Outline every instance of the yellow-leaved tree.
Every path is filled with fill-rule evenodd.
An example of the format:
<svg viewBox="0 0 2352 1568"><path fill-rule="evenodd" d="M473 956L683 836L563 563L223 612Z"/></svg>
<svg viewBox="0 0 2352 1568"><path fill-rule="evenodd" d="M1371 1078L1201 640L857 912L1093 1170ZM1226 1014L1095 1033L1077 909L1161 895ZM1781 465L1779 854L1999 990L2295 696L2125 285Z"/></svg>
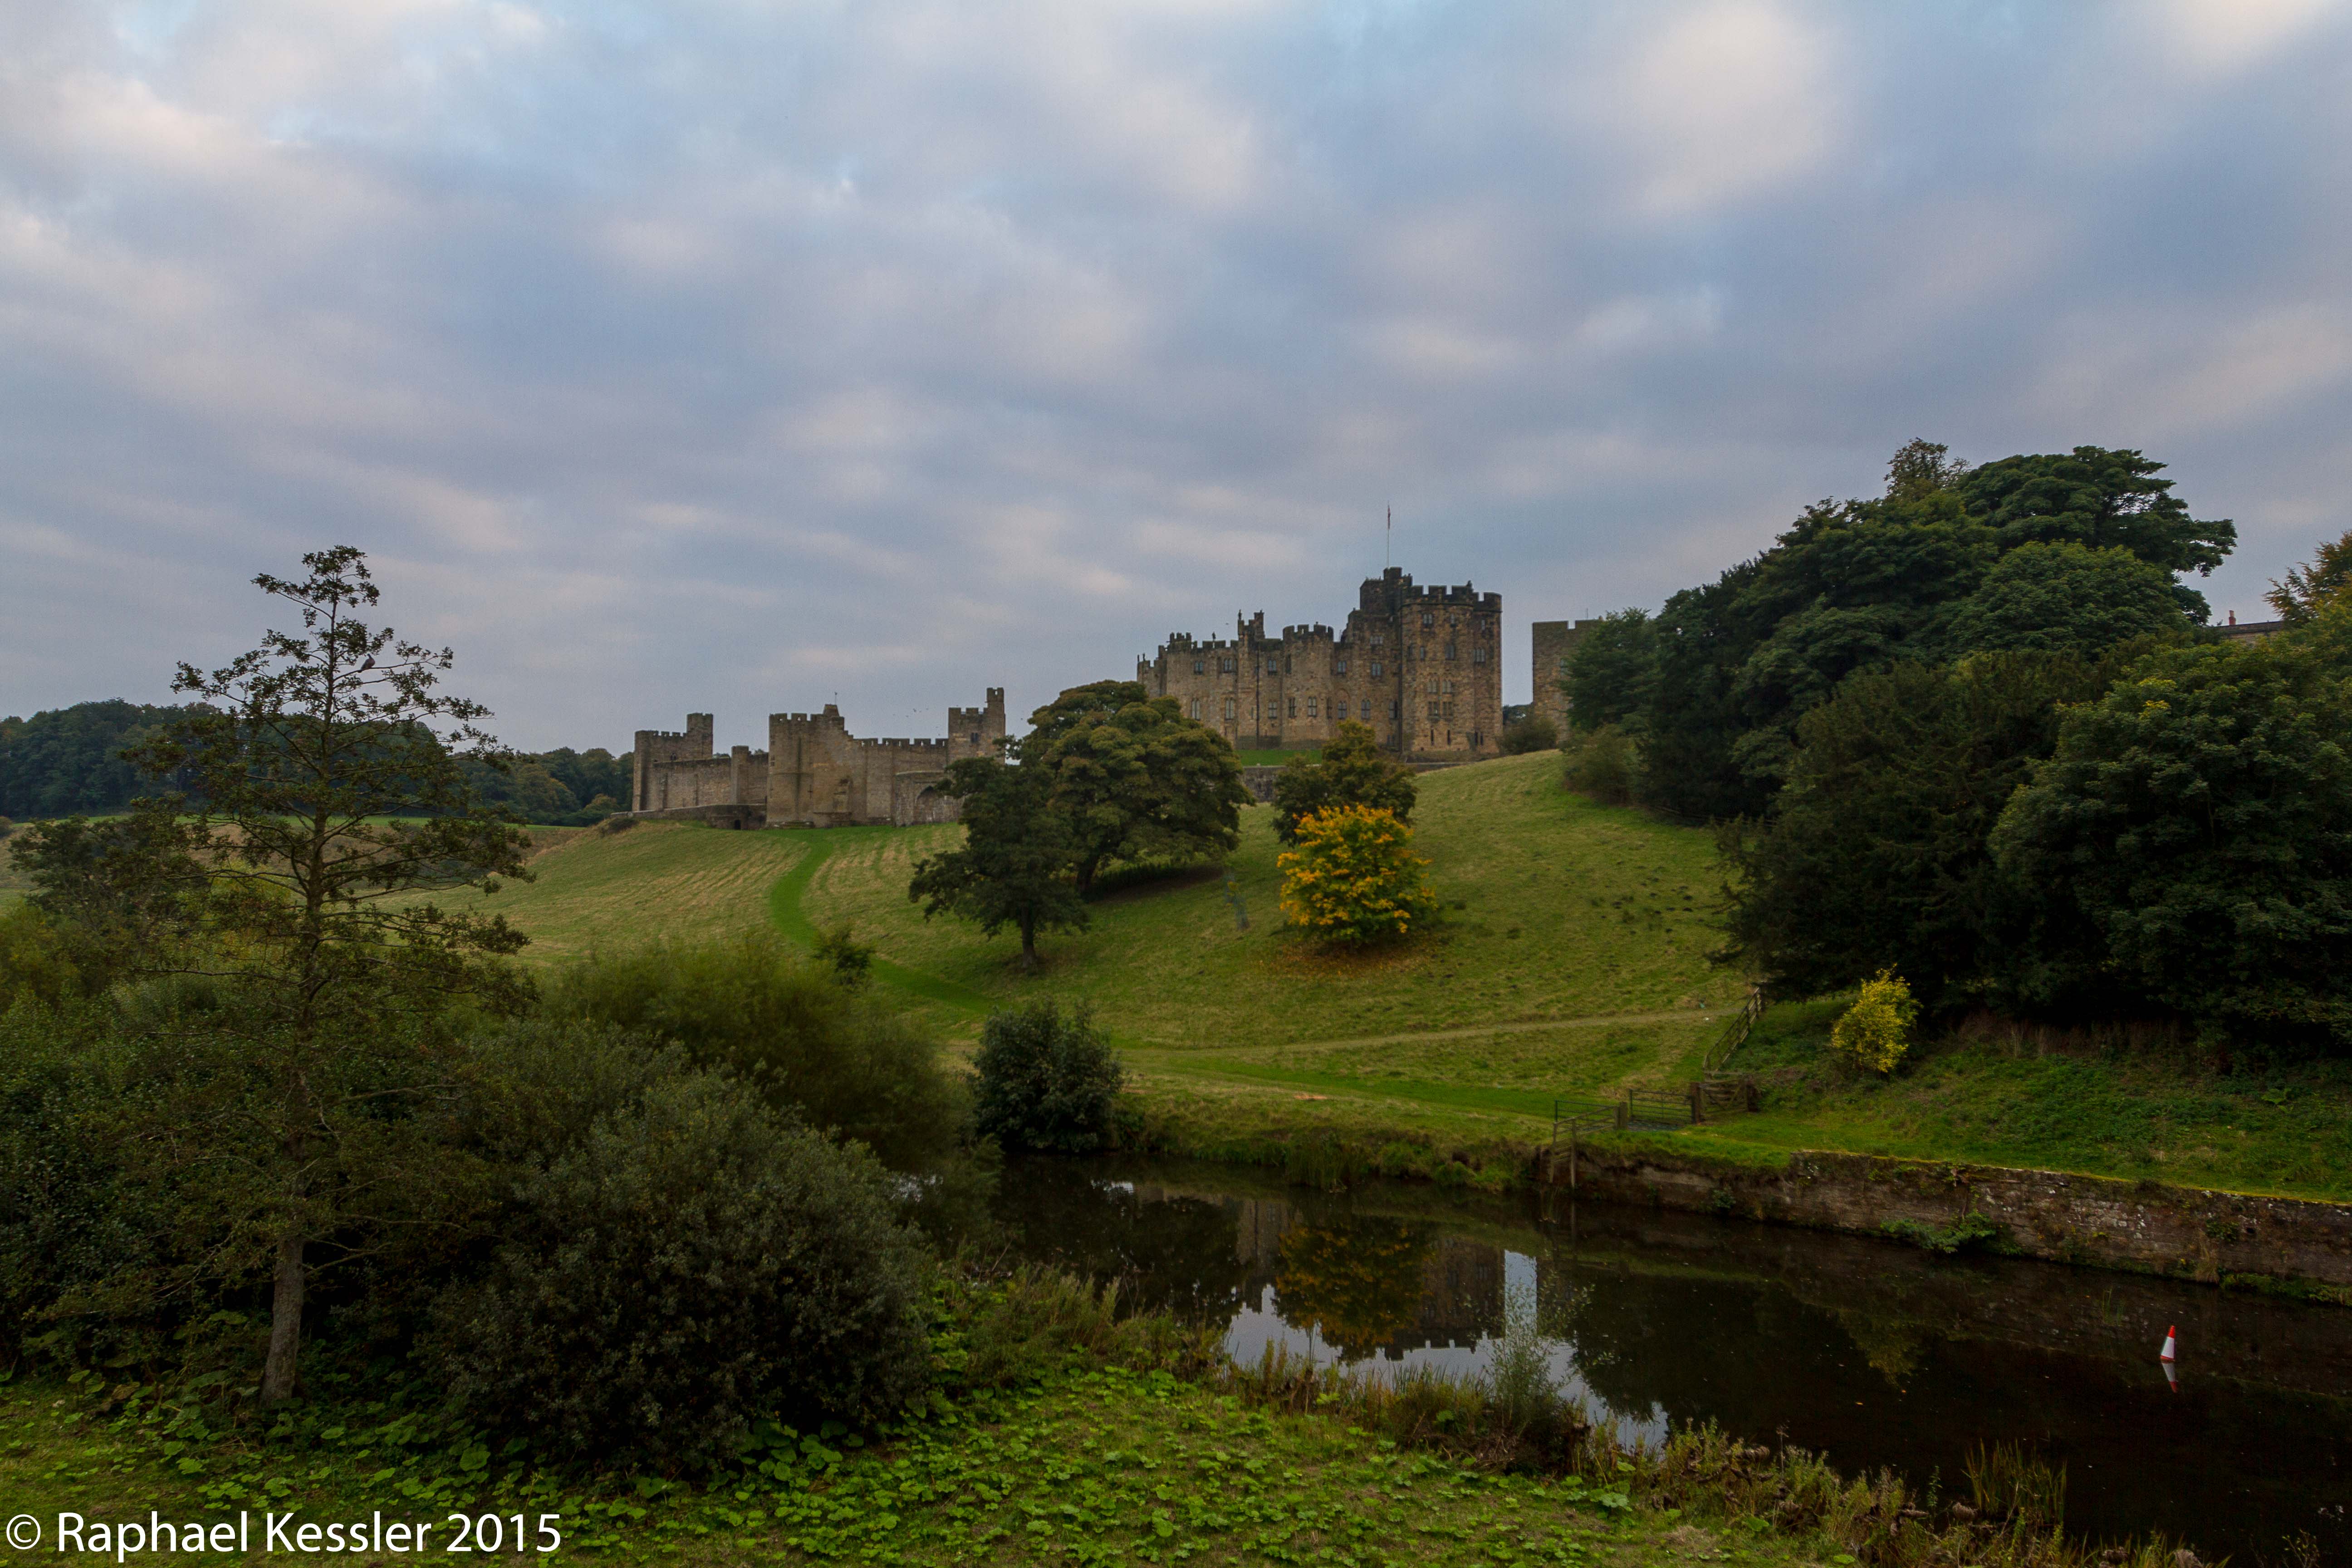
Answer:
<svg viewBox="0 0 2352 1568"><path fill-rule="evenodd" d="M1862 987L1855 1002L1833 1026L1831 1040L1832 1049L1860 1068L1889 1075L1907 1053L1919 1007L1906 982L1891 970L1884 970Z"/></svg>
<svg viewBox="0 0 2352 1568"><path fill-rule="evenodd" d="M1329 942L1354 943L1401 938L1436 914L1437 901L1420 871L1427 862L1411 853L1412 831L1389 810L1362 805L1339 806L1298 821L1295 847L1280 856L1276 863L1284 877L1281 907L1288 919Z"/></svg>

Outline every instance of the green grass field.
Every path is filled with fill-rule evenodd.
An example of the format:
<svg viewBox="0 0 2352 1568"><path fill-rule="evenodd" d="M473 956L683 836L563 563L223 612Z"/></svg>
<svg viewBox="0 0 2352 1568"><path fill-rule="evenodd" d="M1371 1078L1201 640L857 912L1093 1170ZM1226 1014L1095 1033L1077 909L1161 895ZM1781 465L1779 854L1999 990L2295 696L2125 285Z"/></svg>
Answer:
<svg viewBox="0 0 2352 1568"><path fill-rule="evenodd" d="M690 824L643 823L621 833L555 829L565 836L530 860L530 881L507 881L494 893L435 894L442 907L500 912L532 939L521 956L528 963L543 964L580 957L597 948L627 948L658 937L703 942L761 929L768 922L768 892L809 849L809 835L718 831Z"/></svg>
<svg viewBox="0 0 2352 1568"><path fill-rule="evenodd" d="M1374 1124L1413 1134L1492 1143L1548 1133L1554 1097L1686 1077L1717 1031L1738 983L1706 962L1718 889L1708 836L1585 802L1557 787L1557 760L1538 755L1425 774L1413 824L1445 919L1428 938L1399 951L1354 955L1324 952L1282 923L1270 810L1248 809L1230 888L1216 879L1130 889L1094 905L1091 929L1045 938L1042 972L1024 973L1013 938L983 939L965 921L924 919L904 892L918 859L957 842L958 827L835 830L797 901L801 919L818 927L846 921L890 963L953 987L969 1004L940 1020L952 1027L982 1010L1041 996L1089 1005L1116 1036L1153 1105L1208 1141Z"/></svg>

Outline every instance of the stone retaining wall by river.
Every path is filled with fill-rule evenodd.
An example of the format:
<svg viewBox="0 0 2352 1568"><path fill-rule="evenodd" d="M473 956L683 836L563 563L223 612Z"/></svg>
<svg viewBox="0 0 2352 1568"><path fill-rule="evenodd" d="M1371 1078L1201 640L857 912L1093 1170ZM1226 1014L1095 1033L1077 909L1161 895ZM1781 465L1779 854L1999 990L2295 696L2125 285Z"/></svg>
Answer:
<svg viewBox="0 0 2352 1568"><path fill-rule="evenodd" d="M1799 1152L1780 1169L1761 1169L1676 1157L1654 1149L1583 1146L1538 1162L1538 1182L1597 1199L1697 1212L1731 1213L1778 1223L1872 1235L1903 1220L1940 1230L1975 1213L2001 1227L2005 1243L2023 1255L2058 1261L2143 1270L2210 1282L2232 1276L2305 1283L2352 1305L2352 1205L2228 1193L2078 1174L1842 1153Z"/></svg>

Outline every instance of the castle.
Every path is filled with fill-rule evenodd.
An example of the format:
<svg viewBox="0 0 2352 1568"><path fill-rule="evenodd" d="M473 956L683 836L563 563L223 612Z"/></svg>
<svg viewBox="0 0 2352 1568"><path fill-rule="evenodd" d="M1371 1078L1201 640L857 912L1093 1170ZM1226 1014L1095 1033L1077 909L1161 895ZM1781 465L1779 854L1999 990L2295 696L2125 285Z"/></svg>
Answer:
<svg viewBox="0 0 2352 1568"><path fill-rule="evenodd" d="M712 714L689 714L683 732L636 731L631 812L639 816L700 820L729 827L908 825L957 820L960 800L939 790L950 762L993 754L1006 730L1003 688L989 688L983 707L948 709L948 735L942 739L860 739L850 735L836 706L828 703L820 713L771 714L766 751L737 745L724 757L714 752Z"/></svg>
<svg viewBox="0 0 2352 1568"><path fill-rule="evenodd" d="M1536 622L1531 625L1531 640L1533 689L1530 708L1532 714L1549 720L1563 741L1567 737L1569 700L1562 685L1575 650L1588 630L1601 624L1599 618L1585 618L1573 621Z"/></svg>
<svg viewBox="0 0 2352 1568"><path fill-rule="evenodd" d="M1137 678L1152 695L1177 698L1184 714L1223 733L1237 750L1303 749L1321 745L1348 719L1370 724L1382 747L1409 763L1458 763L1500 754L1502 595L1470 586L1419 586L1399 568L1361 584L1359 605L1338 633L1324 624L1286 626L1278 638L1265 636L1264 612L1237 620L1234 638L1202 641L1173 633L1152 658L1138 660Z"/></svg>

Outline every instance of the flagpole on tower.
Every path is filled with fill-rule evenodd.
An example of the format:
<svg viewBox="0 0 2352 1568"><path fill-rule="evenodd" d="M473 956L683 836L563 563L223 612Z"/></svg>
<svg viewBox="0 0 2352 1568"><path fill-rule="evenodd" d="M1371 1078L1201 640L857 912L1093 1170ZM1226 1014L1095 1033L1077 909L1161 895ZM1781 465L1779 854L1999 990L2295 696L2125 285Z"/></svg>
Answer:
<svg viewBox="0 0 2352 1568"><path fill-rule="evenodd" d="M1391 564L1391 545L1392 542L1393 513L1391 505L1387 510L1384 535L1383 567L1385 571Z"/></svg>

